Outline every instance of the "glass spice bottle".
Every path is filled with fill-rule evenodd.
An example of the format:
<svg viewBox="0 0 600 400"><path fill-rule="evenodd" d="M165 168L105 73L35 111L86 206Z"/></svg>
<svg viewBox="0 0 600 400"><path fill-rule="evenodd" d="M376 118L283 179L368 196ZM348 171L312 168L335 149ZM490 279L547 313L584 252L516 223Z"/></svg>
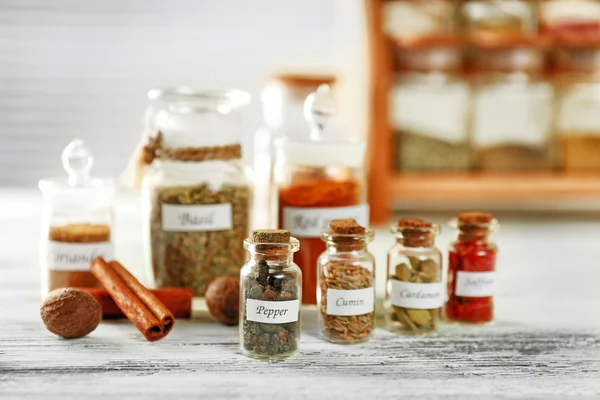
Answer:
<svg viewBox="0 0 600 400"><path fill-rule="evenodd" d="M321 333L326 340L336 343L353 343L366 341L371 337L375 327L374 303L375 299L375 257L367 251L367 244L373 240L374 235L372 231L361 226L353 219L339 219L330 221L329 228L323 232L322 239L327 245L327 249L318 259L319 275L317 297L319 312L319 324Z"/></svg>
<svg viewBox="0 0 600 400"><path fill-rule="evenodd" d="M400 220L390 228L396 237L396 243L388 253L388 264L387 287L385 303L386 326L389 331L412 335L431 333L437 330L443 303L444 290L442 280L442 254L435 246L434 241L440 230L440 226L418 219L409 218Z"/></svg>
<svg viewBox="0 0 600 400"><path fill-rule="evenodd" d="M540 0L540 30L543 35L554 37L561 37L573 35L588 34L596 34L600 33L600 3L596 0Z"/></svg>
<svg viewBox="0 0 600 400"><path fill-rule="evenodd" d="M190 287L196 296L203 296L208 285L216 278L222 276L237 276L245 258L242 242L248 233L251 215L251 186L242 165L240 108L249 102L249 95L238 90L207 92L181 88L172 90L151 91L149 97L163 102L154 116L156 131L148 139L143 152L146 169L142 185L142 207L148 264L156 287Z"/></svg>
<svg viewBox="0 0 600 400"><path fill-rule="evenodd" d="M401 40L397 40L396 80L390 95L390 108L391 124L397 135L397 149L396 166L398 170L409 171L462 171L470 169L472 162L472 155L468 123L470 107L470 84L466 78L463 64L464 40L456 36L445 35Z"/></svg>
<svg viewBox="0 0 600 400"><path fill-rule="evenodd" d="M44 298L50 290L65 287L100 287L100 284L90 271L90 263L95 257L113 258L112 228L113 224L113 207L115 192L115 186L111 179L90 178L90 174L93 164L92 155L81 140L75 139L62 152L62 162L69 178L55 178L43 179L38 183L43 195L43 211L41 249L40 255L42 278L42 294Z"/></svg>
<svg viewBox="0 0 600 400"><path fill-rule="evenodd" d="M468 34L473 36L494 34L499 35L522 33L536 34L538 27L538 8L535 0L464 0L461 5L461 25Z"/></svg>
<svg viewBox="0 0 600 400"><path fill-rule="evenodd" d="M456 29L457 23L457 14L454 0L396 0L382 2L383 12L383 28L387 36L394 38L425 36L451 33Z"/></svg>
<svg viewBox="0 0 600 400"><path fill-rule="evenodd" d="M555 128L558 141L559 166L568 171L600 170L600 121L598 117L600 113L600 35L577 35L570 39L565 38L561 41L557 59L558 69L557 77L558 99L558 109Z"/></svg>
<svg viewBox="0 0 600 400"><path fill-rule="evenodd" d="M545 75L545 43L538 38L520 35L507 35L499 37L480 38L475 40L473 84L473 106L471 123L476 162L478 169L490 171L527 170L540 170L553 168L555 164L554 149L554 140L552 134L553 88Z"/></svg>
<svg viewBox="0 0 600 400"><path fill-rule="evenodd" d="M449 256L447 290L447 300L445 306L445 317L450 322L474 324L484 324L494 321L494 307L493 298L495 287L495 277L497 246L488 240L488 235L498 229L499 225L490 213L478 212L465 212L459 214L457 218L450 222L451 227L458 230L458 240L451 244L449 250Z"/></svg>
<svg viewBox="0 0 600 400"><path fill-rule="evenodd" d="M299 268L293 261L293 253L299 250L299 241L291 237L289 231L267 229L253 231L252 236L244 241L244 247L249 253L249 259L240 271L240 342L241 352L248 357L267 359L280 359L288 357L297 352L300 338L302 283L302 274Z"/></svg>
<svg viewBox="0 0 600 400"><path fill-rule="evenodd" d="M330 140L324 132L327 128L329 118L333 113L333 104L328 87L321 85L318 90L307 98L305 108L307 119L312 126L311 140L305 141L283 138L277 142L277 159L275 169L275 180L278 193L278 207L279 227L291 231L292 235L299 238L301 247L296 259L303 273L303 304L316 304L317 274L317 260L326 247L320 238L323 230L332 219L353 218L365 227L368 223L368 206L366 202L366 179L364 167L364 160L366 148L364 141Z"/></svg>

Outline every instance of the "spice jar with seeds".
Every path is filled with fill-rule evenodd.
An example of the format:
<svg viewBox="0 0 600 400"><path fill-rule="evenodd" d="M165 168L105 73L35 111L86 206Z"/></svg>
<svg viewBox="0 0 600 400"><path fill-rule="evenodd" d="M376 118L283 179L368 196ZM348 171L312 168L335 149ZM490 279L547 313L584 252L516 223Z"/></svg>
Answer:
<svg viewBox="0 0 600 400"><path fill-rule="evenodd" d="M164 104L154 117L155 135L147 139L144 150L145 172L142 195L148 265L157 287L184 287L192 289L195 296L202 297L211 281L221 276L237 276L245 258L242 242L249 230L251 199L250 184L242 167L240 107L248 103L249 97L246 93L234 90L219 92L200 92L187 89L153 92L150 97L162 100Z"/></svg>
<svg viewBox="0 0 600 400"><path fill-rule="evenodd" d="M321 333L326 340L337 343L351 343L362 342L370 339L375 327L374 305L375 299L375 257L367 251L367 244L373 240L374 235L372 231L361 226L353 219L339 219L330 221L329 228L322 233L322 240L327 244L327 249L320 257L318 261L319 275L317 296L319 312L319 324Z"/></svg>
<svg viewBox="0 0 600 400"><path fill-rule="evenodd" d="M390 228L396 237L396 243L388 253L388 266L387 287L385 303L386 323L387 329L393 332L415 335L431 333L437 330L444 299L444 289L442 281L442 258L441 253L435 246L434 241L440 230L440 226L418 219L409 218L400 220Z"/></svg>
<svg viewBox="0 0 600 400"><path fill-rule="evenodd" d="M62 162L69 178L52 178L40 180L39 186L43 196L43 220L40 258L42 277L42 293L44 298L49 291L65 287L95 287L100 285L90 271L90 262L96 257L113 258L112 228L113 224L113 207L115 191L114 183L109 179L92 178L90 174L93 164L93 156L81 140L75 139L62 152Z"/></svg>
<svg viewBox="0 0 600 400"><path fill-rule="evenodd" d="M485 324L493 321L494 315L494 309L493 296L495 292L496 273L495 269L497 249L496 245L488 240L489 235L500 227L491 214L482 212L463 212L455 219L450 222L450 226L458 231L458 239L450 245L449 252L448 277L447 285L448 295L445 306L445 317L450 322L474 324Z"/></svg>
<svg viewBox="0 0 600 400"><path fill-rule="evenodd" d="M327 86L321 85L318 90L307 98L305 108L307 119L312 126L309 140L305 141L282 138L277 143L277 159L275 169L275 179L278 197L275 206L278 202L279 227L291 231L292 235L300 239L301 249L296 258L303 274L303 300L305 304L316 305L317 275L317 260L326 247L321 240L321 233L328 225L330 220L341 218L355 218L363 227L368 224L368 206L366 202L366 178L364 168L364 161L366 145L363 141L347 141L328 139L331 133L328 121L332 115L334 106Z"/></svg>
<svg viewBox="0 0 600 400"><path fill-rule="evenodd" d="M293 254L299 250L299 241L291 237L289 231L266 229L253 231L252 235L244 241L244 247L250 254L249 259L240 272L240 341L241 352L248 357L267 359L279 359L288 357L297 352L300 335L302 284L302 271L293 261Z"/></svg>

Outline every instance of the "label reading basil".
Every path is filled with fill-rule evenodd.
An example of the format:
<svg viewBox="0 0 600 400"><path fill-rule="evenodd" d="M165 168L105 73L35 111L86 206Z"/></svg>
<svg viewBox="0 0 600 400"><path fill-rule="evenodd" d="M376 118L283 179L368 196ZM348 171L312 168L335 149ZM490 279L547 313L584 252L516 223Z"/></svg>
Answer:
<svg viewBox="0 0 600 400"><path fill-rule="evenodd" d="M495 282L496 272L476 272L458 271L456 277L456 284L455 295L466 297L489 297L495 295Z"/></svg>
<svg viewBox="0 0 600 400"><path fill-rule="evenodd" d="M299 300L281 301L265 301L250 299L246 299L246 308L247 320L256 322L272 324L278 324L294 322L298 321L300 305Z"/></svg>
<svg viewBox="0 0 600 400"><path fill-rule="evenodd" d="M109 260L113 258L113 248L112 243L108 242L90 243L70 243L51 241L46 244L46 265L49 270L57 270L74 271L89 270L91 262L95 257L102 257Z"/></svg>
<svg viewBox="0 0 600 400"><path fill-rule="evenodd" d="M396 280L391 280L391 288L390 297L391 303L395 306L406 308L425 309L434 309L442 307L443 303L443 296L444 290L442 282L430 283L415 283Z"/></svg>
<svg viewBox="0 0 600 400"><path fill-rule="evenodd" d="M283 229L289 230L294 237L320 237L322 231L328 227L330 221L334 219L342 219L351 218L356 220L361 226L368 226L369 218L369 208L367 204L353 206L321 208L289 207L284 207L283 212Z"/></svg>
<svg viewBox="0 0 600 400"><path fill-rule="evenodd" d="M182 232L205 231L219 231L232 229L232 211L231 204L204 205L182 205L162 204L162 230L169 232Z"/></svg>
<svg viewBox="0 0 600 400"><path fill-rule="evenodd" d="M374 288L370 288L351 290L347 290L327 289L327 308L326 312L328 315L341 316L350 316L361 315L373 312L374 308Z"/></svg>

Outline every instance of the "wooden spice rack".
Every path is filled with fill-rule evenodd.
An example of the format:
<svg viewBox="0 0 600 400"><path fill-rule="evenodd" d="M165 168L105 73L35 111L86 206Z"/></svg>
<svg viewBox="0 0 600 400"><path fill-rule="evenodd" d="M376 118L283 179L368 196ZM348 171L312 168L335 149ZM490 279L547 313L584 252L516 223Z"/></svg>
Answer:
<svg viewBox="0 0 600 400"><path fill-rule="evenodd" d="M383 31L383 5L387 0L365 0L370 52L370 74L371 84L369 148L367 160L369 187L369 199L372 223L386 223L389 219L394 205L406 203L426 207L451 205L455 207L469 208L484 203L502 204L507 208L513 210L523 210L534 201L538 207L559 202L569 202L575 200L600 200L600 173L537 172L507 173L485 173L481 172L463 173L402 173L395 170L393 164L394 133L389 123L388 108L388 97L393 79L393 47Z"/></svg>

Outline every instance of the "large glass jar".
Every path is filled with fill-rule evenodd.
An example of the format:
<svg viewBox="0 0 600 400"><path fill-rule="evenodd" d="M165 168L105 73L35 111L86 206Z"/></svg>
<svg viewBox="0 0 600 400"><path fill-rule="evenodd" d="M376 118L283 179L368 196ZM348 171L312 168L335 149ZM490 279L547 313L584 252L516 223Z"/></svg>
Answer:
<svg viewBox="0 0 600 400"><path fill-rule="evenodd" d="M521 33L536 33L538 29L538 9L536 0L467 0L462 2L461 9L461 25L468 34L473 36L494 34L499 35Z"/></svg>
<svg viewBox="0 0 600 400"><path fill-rule="evenodd" d="M580 37L572 41L564 42L559 57L559 72L557 81L558 93L558 111L556 119L556 130L559 146L559 165L566 170L600 170L600 38L596 37L592 39Z"/></svg>
<svg viewBox="0 0 600 400"><path fill-rule="evenodd" d="M101 286L90 271L90 263L95 257L113 258L112 228L113 224L113 207L115 191L114 183L109 179L90 178L90 174L93 164L93 157L81 140L75 139L64 150L62 156L63 165L68 174L68 178L52 178L41 180L38 185L43 195L43 214L40 258L42 277L42 293L44 298L48 291L64 287L96 287Z"/></svg>
<svg viewBox="0 0 600 400"><path fill-rule="evenodd" d="M313 127L311 134L313 140L301 141L283 138L278 142L277 159L275 167L279 227L291 231L292 235L300 240L301 248L296 259L303 273L303 300L305 304L316 304L317 276L317 259L325 249L325 244L320 239L322 231L332 219L354 218L363 226L368 225L368 206L366 202L366 179L364 165L366 146L363 141L335 141L326 139L327 135L323 132L327 126L327 120L333 111L333 106L328 87L322 86L307 99L307 109L308 118Z"/></svg>
<svg viewBox="0 0 600 400"><path fill-rule="evenodd" d="M279 359L288 357L297 352L300 338L301 324L302 273L299 268L293 261L293 253L299 250L299 241L291 237L289 231L266 229L253 231L252 236L244 241L244 247L249 253L249 259L240 271L240 326L239 331L241 352L248 357L267 359Z"/></svg>
<svg viewBox="0 0 600 400"><path fill-rule="evenodd" d="M541 42L535 38L524 36L508 36L476 41L476 52L474 61L472 130L477 166L483 170L540 170L554 167L554 150L552 132L553 88L545 76L545 54Z"/></svg>
<svg viewBox="0 0 600 400"><path fill-rule="evenodd" d="M442 279L442 254L435 246L434 240L440 231L440 227L423 220L408 218L400 220L390 228L396 237L396 242L388 253L388 264L386 297L384 303L387 329L393 332L411 335L417 335L435 332L438 326L444 299L444 289Z"/></svg>
<svg viewBox="0 0 600 400"><path fill-rule="evenodd" d="M367 249L367 244L373 240L374 235L372 231L361 226L353 219L339 219L330 221L329 228L323 232L322 239L327 245L327 249L319 258L318 263L319 271L317 297L319 312L319 323L321 334L326 340L336 343L354 343L366 341L371 338L375 328L375 258Z"/></svg>
<svg viewBox="0 0 600 400"><path fill-rule="evenodd" d="M545 35L559 37L575 34L596 34L600 32L600 3L596 0L542 0L540 3L540 30Z"/></svg>
<svg viewBox="0 0 600 400"><path fill-rule="evenodd" d="M144 158L147 165L143 183L142 206L148 265L157 287L184 287L193 289L194 296L203 296L207 287L215 278L226 275L237 276L245 258L242 243L249 230L251 203L251 189L242 166L240 138L241 130L239 108L249 102L249 96L241 91L201 92L183 89L161 91L160 96L165 105L155 116L157 130L145 147Z"/></svg>
<svg viewBox="0 0 600 400"><path fill-rule="evenodd" d="M461 171L470 169L472 160L468 124L468 116L470 104L470 88L463 69L463 59L464 41L455 36L438 36L409 40L398 41L396 81L390 94L390 112L391 125L397 136L397 149L396 168L405 171Z"/></svg>
<svg viewBox="0 0 600 400"><path fill-rule="evenodd" d="M399 0L383 2L383 18L384 30L387 35L394 38L424 36L451 33L456 27L456 19L457 15L454 2L453 0Z"/></svg>
<svg viewBox="0 0 600 400"><path fill-rule="evenodd" d="M332 85L335 81L335 76L323 75L281 74L272 78L264 87L261 97L263 108L264 126L256 132L254 139L254 195L253 226L264 228L277 228L277 214L276 209L273 205L274 197L272 193L274 186L275 140L280 137L289 137L301 140L307 138L306 123L303 110L304 103L308 95L313 92L322 84Z"/></svg>
<svg viewBox="0 0 600 400"><path fill-rule="evenodd" d="M459 214L457 218L451 221L450 226L458 231L458 239L450 244L447 287L447 300L445 306L445 317L450 322L473 324L485 324L493 321L494 315L494 306L493 297L495 293L496 281L496 262L497 246L487 238L491 233L498 229L498 224L491 214L479 212L465 212Z"/></svg>

